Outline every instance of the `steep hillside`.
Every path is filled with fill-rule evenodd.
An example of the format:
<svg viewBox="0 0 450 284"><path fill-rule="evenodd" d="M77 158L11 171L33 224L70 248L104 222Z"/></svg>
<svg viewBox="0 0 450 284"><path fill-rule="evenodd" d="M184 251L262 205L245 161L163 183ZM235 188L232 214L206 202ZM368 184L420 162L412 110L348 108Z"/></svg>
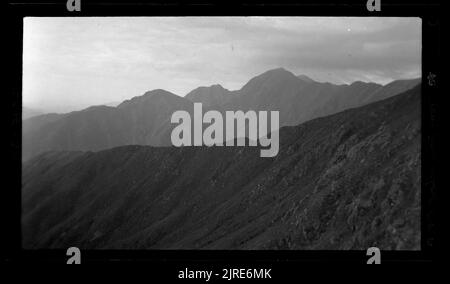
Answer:
<svg viewBox="0 0 450 284"><path fill-rule="evenodd" d="M420 86L400 95L362 107L348 110L331 116L315 119L294 127L283 127L280 132L280 152L275 158L260 158L258 147L170 147L124 146L98 152L48 152L31 159L22 166L22 211L23 247L28 248L65 248L69 246L84 248L234 249L366 249L372 245L384 249L420 249L420 197L421 171Z"/></svg>

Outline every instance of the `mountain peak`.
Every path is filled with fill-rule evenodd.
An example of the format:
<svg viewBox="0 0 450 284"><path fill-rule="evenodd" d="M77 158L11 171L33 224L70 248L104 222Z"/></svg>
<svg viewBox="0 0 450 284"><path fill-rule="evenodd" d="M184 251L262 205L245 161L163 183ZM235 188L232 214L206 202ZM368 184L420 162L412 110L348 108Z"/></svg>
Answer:
<svg viewBox="0 0 450 284"><path fill-rule="evenodd" d="M372 82L366 82L358 80L353 82L348 86L357 87L382 87L382 85Z"/></svg>
<svg viewBox="0 0 450 284"><path fill-rule="evenodd" d="M179 98L178 96L172 93L162 89L153 89L155 90L148 91L144 93L144 94L140 96L136 96L128 100L126 100L119 104L117 107L121 107L137 103L141 103L148 100L149 99L162 99Z"/></svg>
<svg viewBox="0 0 450 284"><path fill-rule="evenodd" d="M293 73L286 69L282 67L278 67L280 68L271 69L261 74L262 75L266 74L271 75L284 75L289 74L293 75Z"/></svg>
<svg viewBox="0 0 450 284"><path fill-rule="evenodd" d="M210 86L205 86L199 87L193 90L186 95L185 98L193 102L202 102L205 106L220 105L228 102L232 97L231 92L227 89L223 87L219 84L215 84Z"/></svg>
<svg viewBox="0 0 450 284"><path fill-rule="evenodd" d="M210 86L211 88L224 89L226 88L223 88L223 86L219 84L214 84Z"/></svg>
<svg viewBox="0 0 450 284"><path fill-rule="evenodd" d="M153 89L155 90L148 91L141 96L152 96L165 95L170 95L168 96L176 95L163 89Z"/></svg>
<svg viewBox="0 0 450 284"><path fill-rule="evenodd" d="M356 80L358 81L355 81L349 84L351 85L349 86L354 85L361 85L366 84L366 83L360 80Z"/></svg>
<svg viewBox="0 0 450 284"><path fill-rule="evenodd" d="M280 67L280 68L271 69L252 78L247 84L251 82L259 81L272 80L277 80L285 78L296 78L296 76L291 72L285 69Z"/></svg>
<svg viewBox="0 0 450 284"><path fill-rule="evenodd" d="M285 85L289 82L293 84L298 83L298 78L291 72L283 68L275 68L277 69L272 69L254 77L247 82L241 89L241 93L254 93L252 94L258 93L267 86L271 86L271 88L280 88Z"/></svg>

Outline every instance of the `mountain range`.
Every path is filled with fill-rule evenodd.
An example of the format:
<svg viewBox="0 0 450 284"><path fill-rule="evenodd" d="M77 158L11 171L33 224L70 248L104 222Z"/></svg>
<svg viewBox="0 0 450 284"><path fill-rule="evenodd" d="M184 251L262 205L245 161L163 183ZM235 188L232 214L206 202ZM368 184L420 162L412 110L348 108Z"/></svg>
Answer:
<svg viewBox="0 0 450 284"><path fill-rule="evenodd" d="M156 90L124 102L116 107L96 107L52 118L45 116L25 122L42 124L33 139L46 139L44 144L32 151L36 154L22 164L22 244L24 248L64 248L75 246L84 249L317 249L325 250L346 249L364 250L375 245L382 250L420 250L421 172L421 147L420 84L410 88L416 81L397 81L385 86L359 82L348 85L335 85L307 80L284 70L273 70L252 79L238 92L230 93L217 86L192 93L189 98L202 101L206 95L209 105L220 102L222 108L280 108L285 126L280 129L280 151L274 158L260 158L258 147L158 147L139 145L119 146L129 143L161 143L155 137L164 130L167 117L174 108L190 108L193 102L161 90ZM58 148L41 153L46 148ZM213 92L214 100L207 96Z"/></svg>
<svg viewBox="0 0 450 284"><path fill-rule="evenodd" d="M22 109L22 118L23 120L36 116L42 115L44 113L40 111L35 109L23 106Z"/></svg>
<svg viewBox="0 0 450 284"><path fill-rule="evenodd" d="M151 91L123 102L115 107L107 106L95 106L79 111L63 114L45 114L23 120L22 139L22 161L44 152L56 150L72 151L96 151L126 145L171 146L170 133L174 126L170 121L171 114L177 110L193 111L193 102L202 102L205 109L215 109L220 111L233 110L278 110L280 114L280 126L293 126L315 118L329 115L346 109L360 106L396 95L413 87L420 83L420 79L394 81L384 86L373 83L355 82L349 85L339 85L317 82L304 75L297 76L281 67L264 73L251 79L240 90L230 91L219 85L198 88L181 97L161 89Z"/></svg>

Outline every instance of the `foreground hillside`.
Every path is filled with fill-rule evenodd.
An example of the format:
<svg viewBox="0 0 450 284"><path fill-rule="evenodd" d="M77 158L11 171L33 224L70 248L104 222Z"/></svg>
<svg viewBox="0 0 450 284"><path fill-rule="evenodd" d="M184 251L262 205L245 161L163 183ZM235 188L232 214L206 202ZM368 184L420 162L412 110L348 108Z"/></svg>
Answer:
<svg viewBox="0 0 450 284"><path fill-rule="evenodd" d="M330 116L316 119L294 127L283 127L280 133L280 152L275 158L260 158L257 147L172 147L124 146L98 152L46 152L23 164L22 179L22 213L23 244L24 248L64 248L71 246L86 248L233 249L366 249L370 246L377 246L383 249L420 249L420 194L421 174L420 85L411 90L391 98Z"/></svg>

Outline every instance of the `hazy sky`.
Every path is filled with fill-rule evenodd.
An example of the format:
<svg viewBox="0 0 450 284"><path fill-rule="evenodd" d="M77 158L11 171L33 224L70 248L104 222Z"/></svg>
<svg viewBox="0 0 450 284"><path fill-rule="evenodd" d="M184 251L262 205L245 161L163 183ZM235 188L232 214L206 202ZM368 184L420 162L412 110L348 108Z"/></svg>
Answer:
<svg viewBox="0 0 450 284"><path fill-rule="evenodd" d="M305 74L318 81L327 81L335 83L350 83L357 80L384 83L397 79L419 77L421 73L421 18L374 18L254 17L147 17L131 18L121 17L31 18L24 19L23 105L45 111L63 112L80 109L92 105L118 102L144 93L149 90L161 88L183 96L196 87L218 84L232 90L241 88L252 77L273 68L284 67L297 75Z"/></svg>

